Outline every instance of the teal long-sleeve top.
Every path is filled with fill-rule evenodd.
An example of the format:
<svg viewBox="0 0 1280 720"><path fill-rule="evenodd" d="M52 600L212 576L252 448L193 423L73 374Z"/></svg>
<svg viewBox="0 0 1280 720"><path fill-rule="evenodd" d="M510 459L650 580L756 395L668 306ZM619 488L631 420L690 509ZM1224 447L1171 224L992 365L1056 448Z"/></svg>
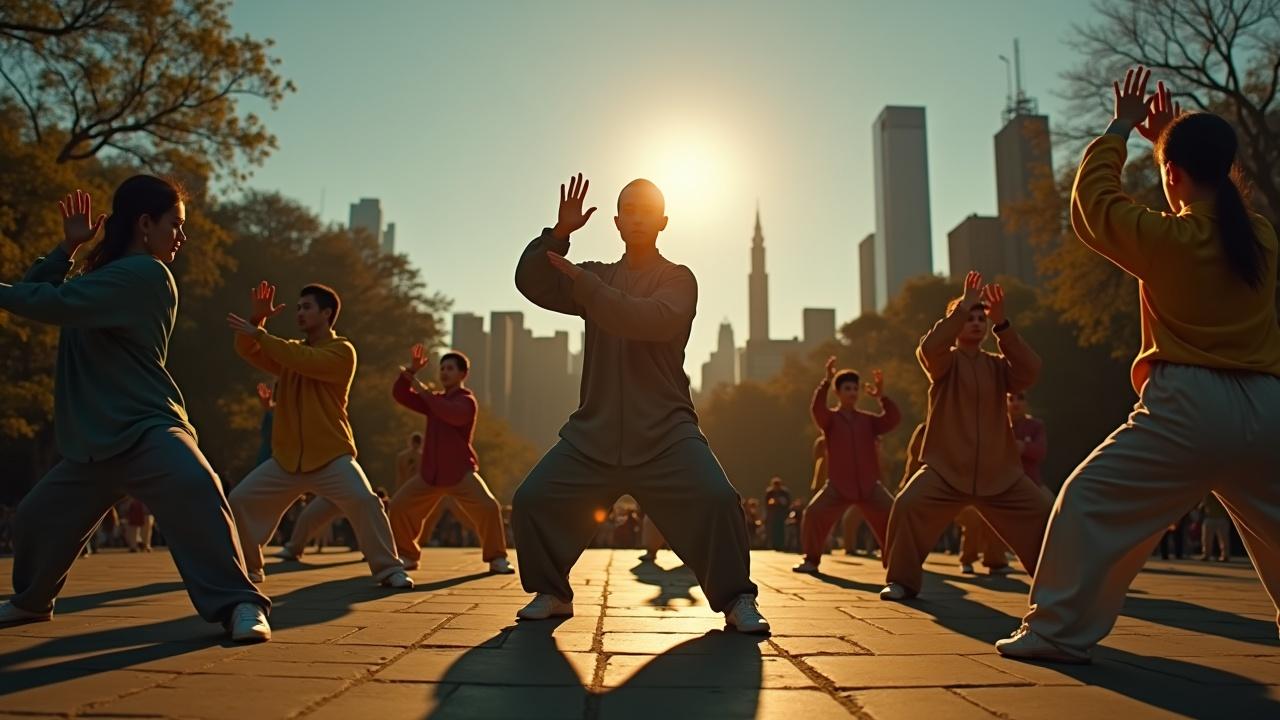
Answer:
<svg viewBox="0 0 1280 720"><path fill-rule="evenodd" d="M169 340L176 321L178 294L174 277L163 263L147 254L128 255L89 273L67 278L72 262L61 245L35 263L18 284L0 284L0 309L33 320L61 327L55 374L55 435L59 453L68 460L85 463L106 460L131 448L147 430L160 426L180 428L197 437L187 415L182 394L166 368Z"/></svg>

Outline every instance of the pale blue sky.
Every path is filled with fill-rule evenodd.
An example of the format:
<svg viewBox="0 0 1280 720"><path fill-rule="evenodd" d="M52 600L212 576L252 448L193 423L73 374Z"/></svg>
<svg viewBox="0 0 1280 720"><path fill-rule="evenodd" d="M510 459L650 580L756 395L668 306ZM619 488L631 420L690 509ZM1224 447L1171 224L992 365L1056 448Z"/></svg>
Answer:
<svg viewBox="0 0 1280 720"><path fill-rule="evenodd" d="M397 223L397 247L422 269L429 287L453 298L458 311L520 310L537 334L569 328L576 348L580 321L539 310L518 295L511 279L523 245L555 218L559 182L580 169L593 181L588 199L602 209L575 238L571 259L617 259L623 248L610 219L617 191L634 176L653 179L666 191L670 224L658 243L667 258L690 266L700 280L700 303L686 365L696 385L722 318L732 321L739 344L745 341L750 240L758 198L768 251L773 336L800 335L803 307L836 307L839 323L856 316L859 296L856 243L874 229L870 123L885 104L926 105L935 270L946 271L946 233L970 213L994 214L995 194L992 137L998 129L1007 86L999 54L1011 55L1012 38L1021 37L1024 85L1054 122L1059 73L1078 60L1062 40L1093 12L1086 3L989 1L801 2L351 2L236 2L230 15L237 31L275 39L283 73L299 87L266 121L281 147L249 181L252 187L278 190L345 224L349 205L361 197L380 197L386 221Z"/></svg>

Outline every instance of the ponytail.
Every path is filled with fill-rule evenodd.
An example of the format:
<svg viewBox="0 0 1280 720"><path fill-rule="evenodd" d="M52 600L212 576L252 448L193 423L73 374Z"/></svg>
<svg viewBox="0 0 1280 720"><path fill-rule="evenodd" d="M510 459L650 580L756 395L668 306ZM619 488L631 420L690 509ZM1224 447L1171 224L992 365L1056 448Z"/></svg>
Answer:
<svg viewBox="0 0 1280 720"><path fill-rule="evenodd" d="M115 191L112 202L112 212L105 222L103 239L89 252L85 262L84 273L92 272L124 256L132 246L134 229L139 218L145 214L155 220L185 199L185 193L175 182L150 175L135 175L124 181Z"/></svg>
<svg viewBox="0 0 1280 720"><path fill-rule="evenodd" d="M1219 236L1228 265L1239 278L1255 289L1263 284L1263 266L1265 259L1242 194L1231 173L1220 178L1216 186L1216 206Z"/></svg>
<svg viewBox="0 0 1280 720"><path fill-rule="evenodd" d="M1175 118L1156 141L1156 156L1161 163L1173 163L1199 185L1214 188L1219 240L1227 265L1237 277L1256 290L1263 284L1265 258L1262 247L1253 226L1247 201L1247 186L1241 177L1235 164L1238 142L1234 129L1226 120L1212 113L1188 113Z"/></svg>

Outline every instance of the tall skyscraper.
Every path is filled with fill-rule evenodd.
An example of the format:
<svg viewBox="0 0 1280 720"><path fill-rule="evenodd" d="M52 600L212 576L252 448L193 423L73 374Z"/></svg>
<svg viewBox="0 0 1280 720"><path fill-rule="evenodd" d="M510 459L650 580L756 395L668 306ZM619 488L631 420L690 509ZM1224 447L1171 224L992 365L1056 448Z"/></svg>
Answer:
<svg viewBox="0 0 1280 720"><path fill-rule="evenodd" d="M876 303L875 233L866 236L858 245L860 288L860 310L861 314L875 313L878 309Z"/></svg>
<svg viewBox="0 0 1280 720"><path fill-rule="evenodd" d="M836 310L831 308L804 308L803 313L803 343L806 349L812 349L834 339L836 331Z"/></svg>
<svg viewBox="0 0 1280 720"><path fill-rule="evenodd" d="M514 370L517 359L517 347L523 336L523 314L519 312L503 312L495 311L490 314L489 357L486 385L491 408L502 417L510 419L517 411L513 403L513 388Z"/></svg>
<svg viewBox="0 0 1280 720"><path fill-rule="evenodd" d="M737 350L735 346L733 329L728 321L720 323L717 348L711 353L709 360L702 365L701 374L700 397L708 397L718 387L723 385L732 386L737 385Z"/></svg>
<svg viewBox="0 0 1280 720"><path fill-rule="evenodd" d="M395 243L396 227L395 223L387 223L381 243L382 252L392 255L395 251Z"/></svg>
<svg viewBox="0 0 1280 720"><path fill-rule="evenodd" d="M379 200L375 198L362 198L358 203L350 204L349 215L349 231L364 230L374 240L378 247L382 247L383 239L382 222L383 218Z"/></svg>
<svg viewBox="0 0 1280 720"><path fill-rule="evenodd" d="M971 214L947 235L951 278L963 278L968 271L975 270L983 274L986 282L994 281L997 276L1010 273L1005 256L1005 238L999 218Z"/></svg>
<svg viewBox="0 0 1280 720"><path fill-rule="evenodd" d="M1003 115L1005 124L994 138L997 190L997 206L1004 235L1005 272L1031 284L1036 284L1038 276L1035 265L1034 250L1030 244L1030 233L1019 219L1020 205L1031 199L1032 189L1038 182L1052 182L1052 160L1048 118L1038 113L1038 101L1026 94L1021 84L1021 60L1019 42L1015 39L1009 94Z"/></svg>
<svg viewBox="0 0 1280 720"><path fill-rule="evenodd" d="M765 267L765 255L764 240L760 218L759 209L757 208L754 232L751 249L751 269L749 277L749 329L748 340L759 340L766 341L770 338L769 325L768 276Z"/></svg>
<svg viewBox="0 0 1280 720"><path fill-rule="evenodd" d="M873 123L876 223L874 260L876 264L876 308L881 309L897 294L908 278L933 273L927 153L925 107L886 106Z"/></svg>
<svg viewBox="0 0 1280 720"><path fill-rule="evenodd" d="M451 342L452 348L463 353L470 359L472 366L467 383L481 403L489 404L490 400L487 393L487 384L489 365L489 338L484 329L484 317L471 313L454 313L452 320Z"/></svg>

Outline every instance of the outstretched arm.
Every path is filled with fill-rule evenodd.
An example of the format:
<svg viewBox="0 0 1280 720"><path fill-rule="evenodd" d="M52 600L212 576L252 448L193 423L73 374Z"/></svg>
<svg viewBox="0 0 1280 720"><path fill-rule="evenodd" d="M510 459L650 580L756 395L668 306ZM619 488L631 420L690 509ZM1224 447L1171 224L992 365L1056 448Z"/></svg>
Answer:
<svg viewBox="0 0 1280 720"><path fill-rule="evenodd" d="M676 266L668 271L655 292L650 297L634 297L608 285L594 272L586 271L559 257L551 257L552 264L561 272L574 277L573 297L583 309L583 315L611 334L633 340L655 342L671 341L687 331L696 312L697 284L692 272L685 266Z"/></svg>
<svg viewBox="0 0 1280 720"><path fill-rule="evenodd" d="M583 227L597 208L591 207L585 212L581 209L590 183L579 174L575 177L571 177L568 186L561 185L558 218L555 228L547 228L527 246L518 263L515 276L516 288L528 299L544 309L571 315L582 315L582 309L573 298L573 281L553 269L550 257L556 255L563 258L569 250L571 233Z"/></svg>
<svg viewBox="0 0 1280 720"><path fill-rule="evenodd" d="M823 379L815 390L811 402L811 415L815 423L820 429L825 431L830 425L834 413L827 404L827 400L832 381L836 371L836 364L837 360L835 356L831 356L827 360Z"/></svg>
<svg viewBox="0 0 1280 720"><path fill-rule="evenodd" d="M154 301L145 296L153 287L152 280L114 263L67 282L56 285L46 281L20 283L13 285L0 284L0 308L32 320L62 326L90 328L120 327L132 321L131 317L140 305Z"/></svg>

